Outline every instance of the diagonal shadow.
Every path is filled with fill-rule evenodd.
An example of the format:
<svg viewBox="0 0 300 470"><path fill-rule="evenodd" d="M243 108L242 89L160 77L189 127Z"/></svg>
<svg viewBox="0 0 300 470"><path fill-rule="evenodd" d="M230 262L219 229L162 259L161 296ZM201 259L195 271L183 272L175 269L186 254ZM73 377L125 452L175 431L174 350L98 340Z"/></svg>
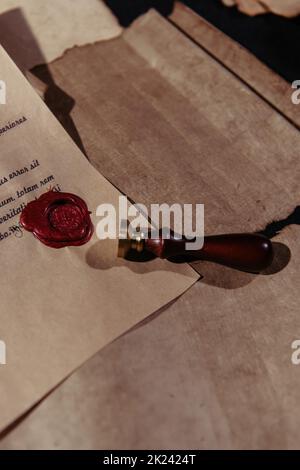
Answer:
<svg viewBox="0 0 300 470"><path fill-rule="evenodd" d="M48 107L60 122L73 140L85 155L87 156L81 137L71 116L71 112L76 104L75 100L59 87L57 86L48 66L45 63L46 61L37 41L32 32L20 8L16 8L4 13L0 15L0 43L24 74L30 69L33 75L45 84L44 101ZM43 64L31 69L31 67L33 63Z"/></svg>
<svg viewBox="0 0 300 470"><path fill-rule="evenodd" d="M74 122L71 116L71 113L76 103L74 99L63 90L56 85L47 65L43 64L44 65L37 66L31 69L31 73L42 81L47 87L44 96L44 102L59 121L70 136L80 149L84 155L88 158L84 145Z"/></svg>

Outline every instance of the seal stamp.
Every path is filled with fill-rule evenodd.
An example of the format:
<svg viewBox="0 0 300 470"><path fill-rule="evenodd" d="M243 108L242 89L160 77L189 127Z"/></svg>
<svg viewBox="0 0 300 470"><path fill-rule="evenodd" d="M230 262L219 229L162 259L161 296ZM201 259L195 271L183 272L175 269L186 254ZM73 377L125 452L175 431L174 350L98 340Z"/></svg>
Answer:
<svg viewBox="0 0 300 470"><path fill-rule="evenodd" d="M74 194L50 190L42 195L37 199L28 203L21 213L20 222L21 226L26 230L32 232L34 236L47 246L54 248L60 248L68 246L79 246L88 242L91 238L94 230L89 211L87 206L83 199Z"/></svg>

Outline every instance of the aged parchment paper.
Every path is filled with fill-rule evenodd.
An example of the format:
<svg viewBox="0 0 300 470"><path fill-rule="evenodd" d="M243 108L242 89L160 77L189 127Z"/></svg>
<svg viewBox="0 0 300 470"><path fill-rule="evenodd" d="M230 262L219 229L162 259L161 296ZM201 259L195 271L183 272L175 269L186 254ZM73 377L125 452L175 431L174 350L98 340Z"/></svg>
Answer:
<svg viewBox="0 0 300 470"><path fill-rule="evenodd" d="M61 56L65 50L75 46L80 46L102 40L106 40L116 37L121 34L122 29L108 7L100 0L54 0L49 1L31 0L0 0L0 43L7 51L13 59L22 70L28 70L36 65L49 62Z"/></svg>
<svg viewBox="0 0 300 470"><path fill-rule="evenodd" d="M300 368L291 362L291 342L300 338L299 296L300 288L300 249L299 224L285 228L275 239L280 252L274 274L258 276L207 263L199 263L197 268L204 277L160 315L105 347L59 387L0 443L0 449L133 449L192 449L299 448L300 408L299 404ZM205 202L206 234L263 229L268 222L287 217L300 202L299 173L299 131L263 99L265 92L256 94L237 78L237 67L232 66L234 60L252 68L253 75L257 72L255 64L242 61L238 47L234 48L231 66L223 67L216 53L228 44L211 30L203 30L215 48L198 47L169 22L151 11L129 28L120 39L73 50L48 67L58 86L73 96L76 103L73 118L84 143L91 162L117 186L136 200L183 202ZM190 30L178 24L189 35L200 30L199 24L193 22ZM290 102L290 93L282 94L282 102ZM202 44L202 35L194 40ZM125 154L124 141L128 146Z"/></svg>
<svg viewBox="0 0 300 470"><path fill-rule="evenodd" d="M148 263L131 263L116 258L116 241L99 241L95 236L87 245L56 250L44 246L29 233L19 231L17 224L22 205L44 192L49 185L59 185L60 189L78 194L86 201L96 224L95 209L101 202L118 203L119 192L87 162L79 150L33 90L2 48L0 52L1 80L5 81L7 90L6 105L0 105L0 253L1 281L0 338L7 345L7 364L0 366L0 429L4 428L46 394L76 368L102 347L162 306L181 294L198 279L198 275L187 265L175 265L157 259Z"/></svg>

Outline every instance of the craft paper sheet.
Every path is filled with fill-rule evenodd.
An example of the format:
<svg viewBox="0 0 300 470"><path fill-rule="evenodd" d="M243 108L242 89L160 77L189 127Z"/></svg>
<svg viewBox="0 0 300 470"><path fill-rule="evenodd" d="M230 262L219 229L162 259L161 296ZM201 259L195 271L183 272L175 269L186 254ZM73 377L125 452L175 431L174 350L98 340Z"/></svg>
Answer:
<svg viewBox="0 0 300 470"><path fill-rule="evenodd" d="M1 279L0 339L6 343L6 365L0 365L0 430L4 428L44 396L76 368L101 348L156 310L181 294L197 280L198 276L189 266L169 263L161 260L156 260L146 263L131 263L116 257L117 241L100 241L95 236L89 243L81 247L69 247L57 250L45 246L33 237L32 233L21 231L18 227L19 214L23 205L46 191L50 186L74 193L83 198L92 212L93 223L97 224L96 207L103 202L117 204L119 192L102 176L89 163L31 87L4 50L0 48L0 79L6 83L6 104L0 104L0 253Z"/></svg>
<svg viewBox="0 0 300 470"><path fill-rule="evenodd" d="M100 0L53 0L49 1L33 0L0 0L0 43L19 67L25 71L37 65L49 62L59 57L68 49L75 46L80 46L102 40L106 40L116 37L121 34L122 29L108 7Z"/></svg>

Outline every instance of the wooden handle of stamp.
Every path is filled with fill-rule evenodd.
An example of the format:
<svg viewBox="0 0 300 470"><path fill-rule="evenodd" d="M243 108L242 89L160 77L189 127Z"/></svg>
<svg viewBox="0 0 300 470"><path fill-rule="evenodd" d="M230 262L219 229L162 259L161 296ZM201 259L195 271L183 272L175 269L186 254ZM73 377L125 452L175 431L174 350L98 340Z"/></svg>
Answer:
<svg viewBox="0 0 300 470"><path fill-rule="evenodd" d="M273 249L272 242L264 236L259 234L228 234L224 235L218 235L205 237L203 247L199 250L186 250L186 239L177 240L172 235L170 239L145 239L145 249L151 252L161 258L168 258L186 255L190 258L210 261L247 271L254 272L259 272L267 268L272 263L273 257Z"/></svg>

